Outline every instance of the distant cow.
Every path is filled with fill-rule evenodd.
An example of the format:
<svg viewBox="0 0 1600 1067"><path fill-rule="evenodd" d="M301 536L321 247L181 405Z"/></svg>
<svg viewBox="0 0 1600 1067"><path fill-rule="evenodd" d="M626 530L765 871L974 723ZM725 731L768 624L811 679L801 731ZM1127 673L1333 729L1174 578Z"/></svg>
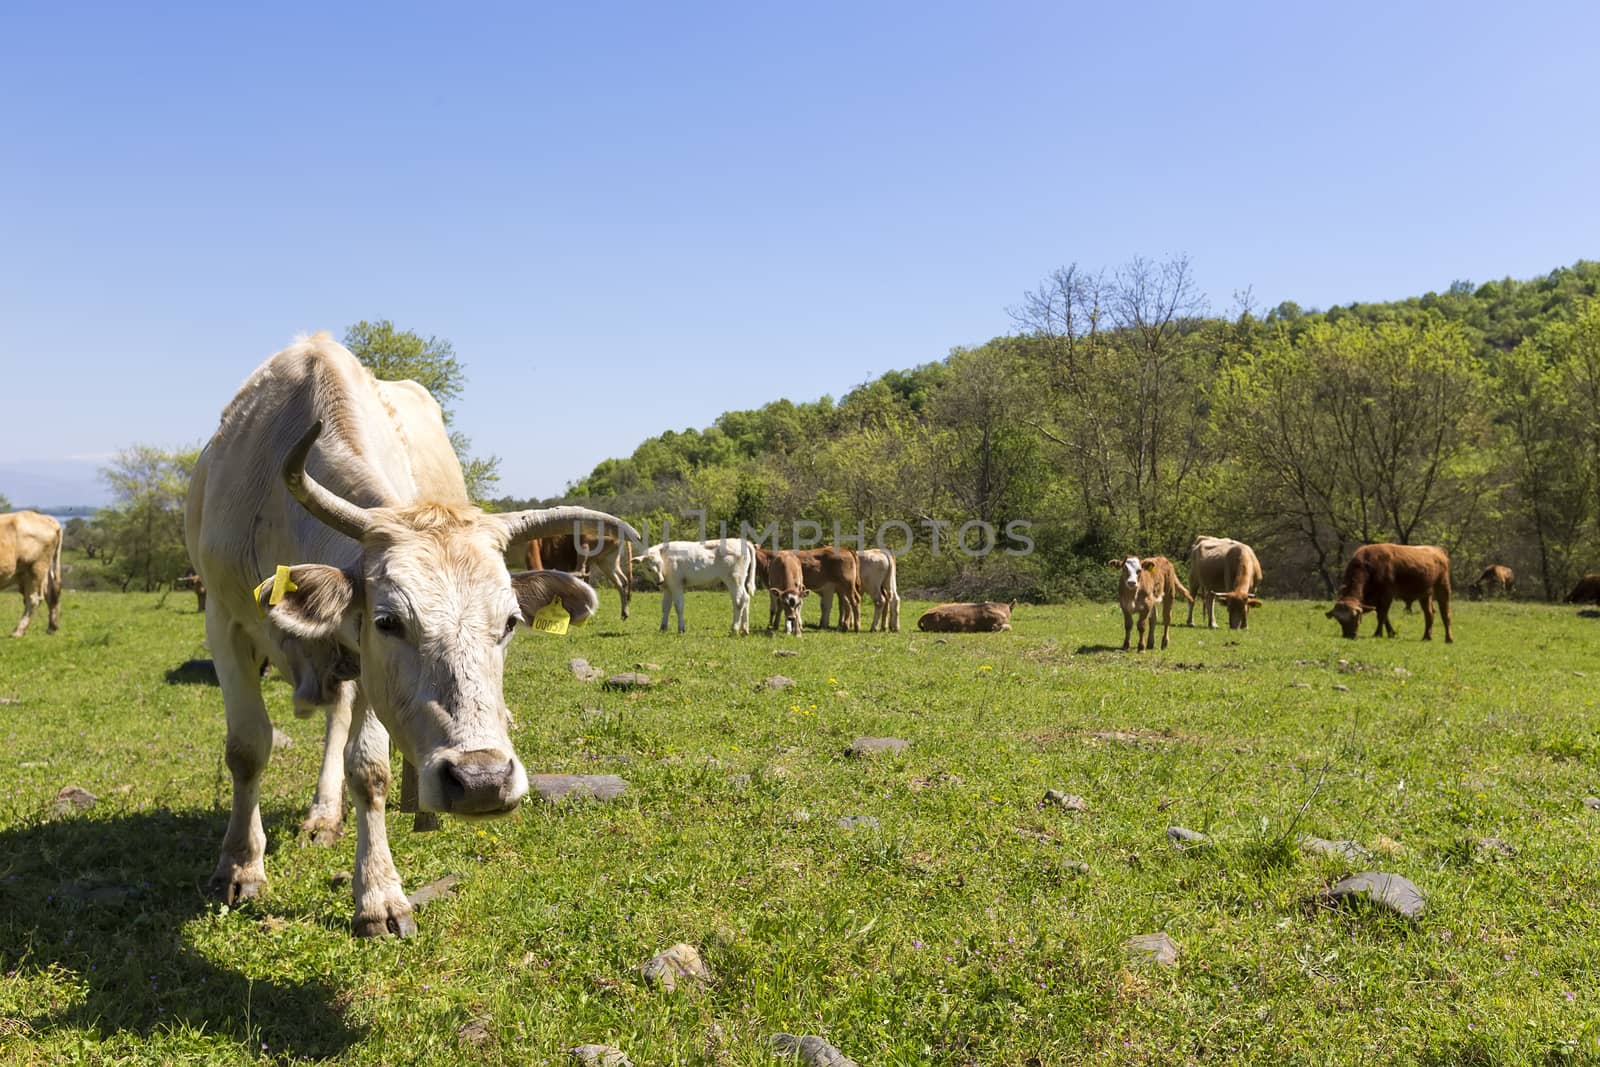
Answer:
<svg viewBox="0 0 1600 1067"><path fill-rule="evenodd" d="M62 527L54 518L32 511L19 511L0 515L0 590L16 584L23 599L23 612L11 636L22 637L29 627L33 612L42 599L48 606L47 632L54 633L59 629L60 620Z"/></svg>
<svg viewBox="0 0 1600 1067"><path fill-rule="evenodd" d="M203 614L206 606L206 588L204 582L191 567L185 574L174 582L174 589L190 589L197 595L197 610Z"/></svg>
<svg viewBox="0 0 1600 1067"><path fill-rule="evenodd" d="M1010 618L1016 604L1014 600L1008 604L995 602L942 604L926 611L918 620L918 629L931 632L998 632L1011 630Z"/></svg>
<svg viewBox="0 0 1600 1067"><path fill-rule="evenodd" d="M750 604L754 594L757 560L754 544L740 537L703 541L670 541L651 546L635 559L662 588L662 607L661 632L667 630L672 608L676 606L679 634L686 630L683 595L686 588L704 588L722 585L728 589L733 605L732 631L736 634L748 634Z"/></svg>
<svg viewBox="0 0 1600 1067"><path fill-rule="evenodd" d="M1246 629L1249 609L1263 603L1252 594L1263 579L1262 570L1255 553L1249 545L1232 539L1200 536L1192 544L1187 558L1193 597L1204 599L1204 616L1208 628L1216 629L1215 602L1221 599L1227 610L1230 629ZM1192 625L1196 600L1190 600L1187 625Z"/></svg>
<svg viewBox="0 0 1600 1067"><path fill-rule="evenodd" d="M1431 640L1435 598L1444 624L1446 644L1452 642L1450 562L1447 552L1436 546L1414 546L1391 544L1373 544L1358 548L1347 565L1334 607L1326 615L1339 621L1344 638L1356 638L1360 618L1365 611L1375 609L1378 621L1374 636L1387 632L1390 637L1397 636L1387 614L1394 600L1419 601L1425 621L1423 640Z"/></svg>
<svg viewBox="0 0 1600 1067"><path fill-rule="evenodd" d="M776 631L782 623L786 632L798 636L803 632L802 604L809 591L804 585L802 565L794 551L781 551L774 553L764 553L769 561L765 569L766 580L770 601L769 629Z"/></svg>
<svg viewBox="0 0 1600 1067"><path fill-rule="evenodd" d="M862 549L858 554L860 592L863 597L872 599L874 612L869 632L877 632L881 626L887 631L898 633L900 601L897 586L896 562L892 553L882 549Z"/></svg>
<svg viewBox="0 0 1600 1067"><path fill-rule="evenodd" d="M576 541L570 533L531 540L527 547L527 564L530 570L557 570L601 580L617 589L621 602L621 617L625 620L629 618L632 584L632 547L626 540L610 535L601 536L584 531Z"/></svg>
<svg viewBox="0 0 1600 1067"><path fill-rule="evenodd" d="M1155 609L1162 609L1163 634L1160 645L1164 649L1168 647L1171 615L1174 601L1179 594L1192 603L1194 598L1178 579L1170 560L1163 556L1145 557L1129 556L1121 560L1111 559L1108 565L1113 569L1120 570L1119 601L1124 616L1125 628L1123 650L1129 650L1131 636L1137 619L1138 638L1136 650L1154 649Z"/></svg>
<svg viewBox="0 0 1600 1067"><path fill-rule="evenodd" d="M1515 593L1515 575L1511 568L1501 565L1489 565L1469 587L1469 596L1473 599L1478 599L1496 590L1509 597Z"/></svg>
<svg viewBox="0 0 1600 1067"><path fill-rule="evenodd" d="M859 631L859 617L861 593L860 570L857 554L849 548L833 546L796 551L802 565L805 588L818 593L821 603L821 628L828 628L833 596L838 595L841 602L838 627L840 631Z"/></svg>
<svg viewBox="0 0 1600 1067"><path fill-rule="evenodd" d="M1600 574L1590 574L1583 576L1577 583L1566 597L1564 602L1573 604L1592 603L1600 605Z"/></svg>

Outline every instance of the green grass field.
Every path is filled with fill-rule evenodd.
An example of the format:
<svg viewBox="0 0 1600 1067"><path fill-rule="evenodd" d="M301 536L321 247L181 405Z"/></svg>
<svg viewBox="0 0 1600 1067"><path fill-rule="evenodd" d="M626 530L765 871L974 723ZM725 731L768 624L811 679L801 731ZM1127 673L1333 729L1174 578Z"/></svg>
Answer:
<svg viewBox="0 0 1600 1067"><path fill-rule="evenodd" d="M230 912L201 892L215 862L229 798L219 689L167 673L205 651L192 597L68 593L62 634L0 642L0 856L0 1060L8 1064L229 1062L316 1059L347 1063L565 1063L567 1047L593 1041L622 1047L636 1064L769 1064L773 1032L819 1033L862 1064L1569 1063L1600 1057L1600 813L1582 802L1600 791L1599 621L1542 604L1458 604L1456 645L1420 642L1421 616L1397 615L1401 639L1342 641L1320 602L1269 602L1245 635L1175 628L1168 652L1122 654L1120 613L1110 603L1018 608L1015 634L948 636L915 633L918 605L905 604L905 633L730 638L725 596L693 594L688 636L657 634L657 596L641 595L627 624L607 589L599 621L566 637L526 634L513 644L506 683L518 750L531 771L619 773L631 786L618 801L548 804L534 797L512 818L412 835L409 816L391 813L391 843L408 889L459 874L458 892L422 909L416 939L360 942L348 933L353 829L331 849L297 842L319 755L321 720L294 720L282 681L268 683L269 708L294 745L275 754L263 785L271 883L263 900ZM1430 900L1420 922L1324 906L1317 897L1340 874L1368 868L1408 876ZM679 940L699 947L715 979L704 992L656 993L640 980L639 963ZM572 677L572 655L614 672L649 662L654 689L615 696ZM1121 945L1129 936L1165 930L1182 946L1175 968L1132 967ZM1353 863L1303 853L1299 834L1362 841L1375 858ZM863 734L906 738L906 753L856 761L841 751ZM89 812L52 816L54 795L72 784L100 798ZM1211 845L1179 853L1166 840L1172 824L1208 833ZM1050 787L1085 797L1087 814L1038 806ZM0 633L15 623L19 599L0 595ZM851 815L875 817L878 827L841 828ZM784 692L763 685L775 673L798 683ZM1477 846L1496 837L1515 855Z"/></svg>

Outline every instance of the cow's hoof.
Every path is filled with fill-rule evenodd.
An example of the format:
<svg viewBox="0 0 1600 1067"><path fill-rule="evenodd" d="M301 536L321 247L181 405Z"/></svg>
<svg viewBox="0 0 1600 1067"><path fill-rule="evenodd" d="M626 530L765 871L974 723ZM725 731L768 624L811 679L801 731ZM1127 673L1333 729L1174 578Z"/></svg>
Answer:
<svg viewBox="0 0 1600 1067"><path fill-rule="evenodd" d="M399 906L391 905L379 913L365 915L359 914L355 916L352 926L355 936L365 938L374 938L390 936L405 938L416 934L417 928L409 903Z"/></svg>
<svg viewBox="0 0 1600 1067"><path fill-rule="evenodd" d="M267 883L264 877L255 876L239 871L231 870L225 873L220 871L213 875L209 883L209 888L212 894L222 899L225 904L232 906L239 902L258 898L264 893Z"/></svg>
<svg viewBox="0 0 1600 1067"><path fill-rule="evenodd" d="M325 847L330 847L336 844L342 836L342 821L313 816L303 821L301 825L301 835L302 843Z"/></svg>

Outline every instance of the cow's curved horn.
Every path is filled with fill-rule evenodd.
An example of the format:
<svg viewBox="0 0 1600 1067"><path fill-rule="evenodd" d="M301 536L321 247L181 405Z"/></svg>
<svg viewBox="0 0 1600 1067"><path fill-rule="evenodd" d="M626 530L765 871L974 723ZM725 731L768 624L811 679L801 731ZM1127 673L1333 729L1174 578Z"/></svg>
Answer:
<svg viewBox="0 0 1600 1067"><path fill-rule="evenodd" d="M359 542L370 525L370 519L367 510L346 500L317 483L304 469L310 451L323 429L323 422L318 419L297 443L286 458L282 473L289 492L316 518L333 529Z"/></svg>
<svg viewBox="0 0 1600 1067"><path fill-rule="evenodd" d="M572 506L562 506L509 513L497 516L505 525L510 543L562 532L562 528L578 524L598 526L608 532L619 532L630 544L643 545L643 538L635 528L615 516L588 508Z"/></svg>

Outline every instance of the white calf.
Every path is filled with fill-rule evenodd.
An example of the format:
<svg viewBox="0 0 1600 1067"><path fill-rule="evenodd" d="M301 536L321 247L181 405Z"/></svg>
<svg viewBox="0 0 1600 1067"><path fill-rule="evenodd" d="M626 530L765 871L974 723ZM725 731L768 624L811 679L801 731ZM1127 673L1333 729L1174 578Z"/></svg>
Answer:
<svg viewBox="0 0 1600 1067"><path fill-rule="evenodd" d="M863 596L872 598L873 616L870 631L878 631L881 622L886 630L898 633L900 600L897 588L896 566L894 557L890 552L880 549L863 549L858 553L860 590Z"/></svg>
<svg viewBox="0 0 1600 1067"><path fill-rule="evenodd" d="M633 561L642 564L649 575L662 586L662 606L661 631L667 630L672 608L676 606L679 633L686 631L683 597L685 588L709 588L721 584L729 590L733 605L733 633L748 634L750 605L755 591L756 554L753 543L736 537L703 542L683 541L665 542L652 546Z"/></svg>

